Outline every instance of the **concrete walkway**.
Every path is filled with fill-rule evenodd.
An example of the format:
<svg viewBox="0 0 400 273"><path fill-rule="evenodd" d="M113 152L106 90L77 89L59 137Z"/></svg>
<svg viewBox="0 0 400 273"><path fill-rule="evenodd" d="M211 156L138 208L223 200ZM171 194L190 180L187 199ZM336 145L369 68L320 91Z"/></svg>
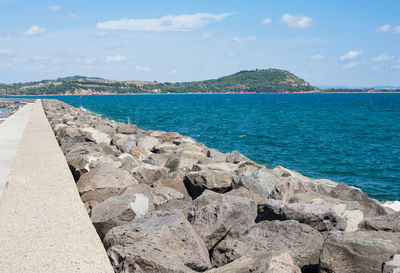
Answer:
<svg viewBox="0 0 400 273"><path fill-rule="evenodd" d="M0 200L2 195L7 177L11 167L13 160L15 156L26 125L30 114L34 104L27 104L21 108L15 113L8 118L2 123L0 125Z"/></svg>
<svg viewBox="0 0 400 273"><path fill-rule="evenodd" d="M9 273L18 272L41 272L75 272L92 273L113 272L112 268L101 242L92 224L80 199L74 180L43 111L40 100L34 106L7 179L7 184L0 202L0 271Z"/></svg>

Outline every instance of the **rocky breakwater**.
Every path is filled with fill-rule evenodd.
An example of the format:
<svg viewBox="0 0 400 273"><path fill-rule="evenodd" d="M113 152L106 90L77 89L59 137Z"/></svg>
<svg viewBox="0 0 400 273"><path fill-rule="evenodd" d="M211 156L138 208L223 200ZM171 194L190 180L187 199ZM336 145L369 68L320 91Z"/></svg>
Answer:
<svg viewBox="0 0 400 273"><path fill-rule="evenodd" d="M115 272L355 272L399 272L400 234L400 214L392 203L381 203L369 197L360 189L325 179L314 180L280 166L270 169L256 163L237 152L224 154L190 138L174 132L146 131L135 126L116 122L81 110L55 100L46 100L43 105L47 116L76 181L84 205L107 251Z"/></svg>

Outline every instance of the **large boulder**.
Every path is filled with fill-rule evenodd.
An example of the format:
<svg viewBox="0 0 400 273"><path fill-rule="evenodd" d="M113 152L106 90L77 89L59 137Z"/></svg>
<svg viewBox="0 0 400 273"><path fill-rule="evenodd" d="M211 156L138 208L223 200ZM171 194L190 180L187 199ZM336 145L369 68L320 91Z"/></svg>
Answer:
<svg viewBox="0 0 400 273"><path fill-rule="evenodd" d="M395 232L400 232L400 212L397 212L392 214L374 217L372 218L365 218L363 222L359 225L361 229L366 230L386 231Z"/></svg>
<svg viewBox="0 0 400 273"><path fill-rule="evenodd" d="M157 138L144 135L146 136L140 136L137 141L137 146L142 147L150 151L152 151L154 148L155 147L161 143L161 141Z"/></svg>
<svg viewBox="0 0 400 273"><path fill-rule="evenodd" d="M206 189L197 199L193 200L188 217L189 221L194 225L196 229L209 246L210 247L223 237L237 238L242 235L255 223L256 213L256 205L254 201L244 197L237 196L226 194L220 194Z"/></svg>
<svg viewBox="0 0 400 273"><path fill-rule="evenodd" d="M116 131L121 134L136 134L138 131L138 127L135 125L131 125L120 123L119 123L117 127Z"/></svg>
<svg viewBox="0 0 400 273"><path fill-rule="evenodd" d="M151 186L152 185L158 180L167 175L169 171L168 168L151 165L152 164L143 163L137 167L132 170L133 174L133 175L139 183L144 183Z"/></svg>
<svg viewBox="0 0 400 273"><path fill-rule="evenodd" d="M145 148L143 147L136 146L132 146L129 151L129 155L130 154L136 159L140 161L143 161L147 159L151 154L151 152Z"/></svg>
<svg viewBox="0 0 400 273"><path fill-rule="evenodd" d="M137 217L141 217L147 214L150 210L150 204L148 196L142 193L124 193L117 196L110 197L92 209L91 219L101 239L105 238L104 237L111 228L129 223L130 222Z"/></svg>
<svg viewBox="0 0 400 273"><path fill-rule="evenodd" d="M154 183L153 184L154 187L168 187L172 188L176 190L184 195L184 200L187 201L191 201L192 199L188 192L186 187L184 183L185 172L181 171L175 171L169 173L165 176L162 177Z"/></svg>
<svg viewBox="0 0 400 273"><path fill-rule="evenodd" d="M90 216L91 214L91 210L100 203L111 197L116 196L122 193L125 189L125 187L111 187L109 188L100 188L102 189L88 191L81 195L81 199L84 204L87 211Z"/></svg>
<svg viewBox="0 0 400 273"><path fill-rule="evenodd" d="M360 205L362 210L366 216L371 217L383 215L386 215L387 213L383 207L379 203L379 202L371 198L365 193L361 190L343 183L338 183L337 186L332 189L329 193L330 196L337 199L349 201L357 201Z"/></svg>
<svg viewBox="0 0 400 273"><path fill-rule="evenodd" d="M213 263L217 266L221 266L229 263L241 257L249 255L259 255L272 248L287 248L298 266L305 270L315 270L318 264L320 255L323 245L323 237L318 231L306 225L293 220L286 221L265 221L258 223L250 228L244 235L236 239L228 238L221 241L214 249L212 253Z"/></svg>
<svg viewBox="0 0 400 273"><path fill-rule="evenodd" d="M172 188L168 187L157 187L152 189L153 200L153 204L155 208L166 202L173 199L178 200L183 200L186 198L183 194L176 190Z"/></svg>
<svg viewBox="0 0 400 273"><path fill-rule="evenodd" d="M338 215L325 205L319 204L311 204L298 202L289 204L279 200L269 199L263 199L258 205L258 215L256 220L257 222L267 220L295 220L308 225L319 231L327 231L335 229L342 230L346 229L346 224Z"/></svg>
<svg viewBox="0 0 400 273"><path fill-rule="evenodd" d="M366 272L373 273L378 273L382 272L383 263L400 248L400 236L393 236L393 233L387 232L366 231L347 232L334 231L330 233L325 241L322 253L320 259L320 272L326 273L337 272L362 273Z"/></svg>
<svg viewBox="0 0 400 273"><path fill-rule="evenodd" d="M273 249L267 250L261 255L253 256L244 256L226 265L206 271L206 273L227 273L225 272L234 273L300 273L301 271L299 267L294 263L293 259L288 251L284 249Z"/></svg>
<svg viewBox="0 0 400 273"><path fill-rule="evenodd" d="M194 164L196 164L200 160L206 158L205 154L203 152L192 150L187 150L185 149L171 155L168 159L165 165L165 167L169 168L171 171L184 170L191 170Z"/></svg>
<svg viewBox="0 0 400 273"><path fill-rule="evenodd" d="M132 135L118 134L114 134L112 140L112 144L116 146L121 151L124 153L128 153L132 147L136 146L136 141L137 143L136 137Z"/></svg>
<svg viewBox="0 0 400 273"><path fill-rule="evenodd" d="M137 182L132 175L131 175L126 171L107 164L103 164L87 173L83 174L80 178L77 184L78 191L82 194L91 191L108 188L117 188L126 187L132 185L137 184Z"/></svg>
<svg viewBox="0 0 400 273"><path fill-rule="evenodd" d="M234 177L233 188L243 187L251 191L263 196L268 197L271 193L274 188L280 181L278 177L269 169L264 167L251 172L246 171L241 174Z"/></svg>
<svg viewBox="0 0 400 273"><path fill-rule="evenodd" d="M87 139L94 142L98 144L100 143L104 143L108 145L109 145L111 141L111 137L107 134L96 129L92 127L83 127L85 128L81 128L80 131L87 134Z"/></svg>
<svg viewBox="0 0 400 273"><path fill-rule="evenodd" d="M399 273L400 271L400 250L395 254L393 255L383 264L383 268L382 273Z"/></svg>
<svg viewBox="0 0 400 273"><path fill-rule="evenodd" d="M106 248L115 272L191 272L190 269L198 271L205 271L211 267L207 248L204 243L182 213L178 211L155 211L145 216L137 219L135 219L128 224L111 229L104 238L104 243Z"/></svg>

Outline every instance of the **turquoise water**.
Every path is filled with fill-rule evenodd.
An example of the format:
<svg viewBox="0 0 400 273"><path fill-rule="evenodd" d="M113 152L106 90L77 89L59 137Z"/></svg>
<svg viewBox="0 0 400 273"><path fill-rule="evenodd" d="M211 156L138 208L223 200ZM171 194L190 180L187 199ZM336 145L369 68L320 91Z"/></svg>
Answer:
<svg viewBox="0 0 400 273"><path fill-rule="evenodd" d="M115 120L126 122L128 117L131 122L144 129L174 131L191 136L211 147L226 152L237 150L257 162L270 167L281 165L313 178L327 178L339 182L344 182L361 188L371 196L380 200L400 200L400 94L251 94L191 95L131 95L109 96L61 96L55 98L78 107L82 107Z"/></svg>

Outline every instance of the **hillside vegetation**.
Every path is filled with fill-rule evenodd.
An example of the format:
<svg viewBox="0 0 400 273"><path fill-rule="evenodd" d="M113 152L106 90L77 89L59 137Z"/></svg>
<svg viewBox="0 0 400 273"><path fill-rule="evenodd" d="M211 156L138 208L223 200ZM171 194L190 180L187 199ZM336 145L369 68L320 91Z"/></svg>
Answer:
<svg viewBox="0 0 400 273"><path fill-rule="evenodd" d="M318 89L288 71L276 69L267 69L259 70L243 71L216 79L201 81L169 83L138 81L118 81L79 76L60 78L53 80L45 80L38 82L33 82L8 84L0 84L0 94L5 95L20 95L65 94L119 94L142 93L232 93L249 92L261 93L270 92L274 93L293 92L303 92L318 91Z"/></svg>

